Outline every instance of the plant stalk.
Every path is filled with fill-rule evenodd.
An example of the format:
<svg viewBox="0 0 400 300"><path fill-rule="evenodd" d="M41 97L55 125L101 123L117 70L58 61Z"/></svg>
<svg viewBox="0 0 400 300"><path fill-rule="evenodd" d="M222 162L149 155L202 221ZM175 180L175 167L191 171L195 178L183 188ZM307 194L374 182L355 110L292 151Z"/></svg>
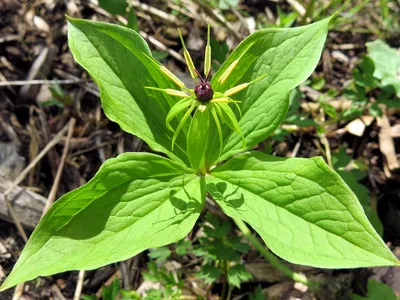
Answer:
<svg viewBox="0 0 400 300"><path fill-rule="evenodd" d="M265 246L255 237L252 234L247 226L243 221L238 219L233 219L239 229L248 240L264 257L270 264L282 272L286 276L290 278L294 281L302 283L308 286L309 288L314 289L318 288L318 284L308 279L305 275L295 272L285 265Z"/></svg>

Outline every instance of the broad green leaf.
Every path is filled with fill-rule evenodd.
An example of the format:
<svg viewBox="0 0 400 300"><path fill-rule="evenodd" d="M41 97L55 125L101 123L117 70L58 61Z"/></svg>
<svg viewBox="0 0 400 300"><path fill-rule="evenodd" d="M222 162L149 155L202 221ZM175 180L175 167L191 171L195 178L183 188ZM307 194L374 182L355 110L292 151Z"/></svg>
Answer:
<svg viewBox="0 0 400 300"><path fill-rule="evenodd" d="M368 289L368 294L366 297L362 297L357 295L353 295L352 298L354 300L397 300L399 299L391 287L372 278L370 278L367 285Z"/></svg>
<svg viewBox="0 0 400 300"><path fill-rule="evenodd" d="M247 148L252 148L274 132L283 120L288 109L289 97L289 92L308 78L318 63L327 34L329 18L307 26L288 29L271 28L257 31L242 42L228 58L212 79L212 85L219 92L223 92L239 84L249 82L263 75L268 74L266 77L252 84L245 90L235 95L234 100L239 100L243 116L239 123L247 142ZM235 154L242 151L242 145L240 135L225 128L225 143L222 156L218 161L226 160ZM210 143L211 149L207 152L209 156L207 160L209 166L219 158L214 154L218 152L218 137L217 130L212 131L214 142ZM225 82L217 87L218 80L233 62L239 58L239 63Z"/></svg>
<svg viewBox="0 0 400 300"><path fill-rule="evenodd" d="M388 46L387 44L380 40L376 40L376 41L365 44L367 45L368 55L373 61L375 66L375 70L373 74L376 78L381 80L383 86L392 86L396 92L397 96L400 97L400 53L395 49Z"/></svg>
<svg viewBox="0 0 400 300"><path fill-rule="evenodd" d="M209 109L202 111L198 107L191 122L189 129L187 143L187 151L190 163L193 169L197 170L204 165L205 157L205 153L209 131L210 121L210 114Z"/></svg>
<svg viewBox="0 0 400 300"><path fill-rule="evenodd" d="M338 175L319 157L310 159L296 158L278 158L258 152L252 152L234 158L214 170L207 178L207 186L208 190L227 215L245 221L257 231L270 249L276 254L290 262L325 268L350 268L372 266L400 265L400 263L387 247L368 221L359 202L353 193Z"/></svg>
<svg viewBox="0 0 400 300"><path fill-rule="evenodd" d="M129 258L146 249L158 247L180 240L191 230L201 211L205 196L203 180L191 173L191 170L166 158L146 153L127 153L106 161L92 180L85 185L61 197L41 220L29 240L12 272L1 287L0 291L9 288L21 282L30 280L38 276L45 276L69 270L93 269L111 263Z"/></svg>
<svg viewBox="0 0 400 300"><path fill-rule="evenodd" d="M187 163L187 158L185 152L185 137L182 133L175 142L174 153L171 149L172 132L167 129L165 120L168 112L178 99L157 91L147 89L144 87L171 88L175 87L174 83L162 74L159 68L147 57L151 57L151 53L146 43L140 35L131 29L111 24L68 18L68 36L69 46L75 59L90 75L99 87L102 106L107 117L111 120L118 123L124 131L136 135L145 141L153 150L165 153L172 158ZM172 119L172 127L176 128L177 121Z"/></svg>

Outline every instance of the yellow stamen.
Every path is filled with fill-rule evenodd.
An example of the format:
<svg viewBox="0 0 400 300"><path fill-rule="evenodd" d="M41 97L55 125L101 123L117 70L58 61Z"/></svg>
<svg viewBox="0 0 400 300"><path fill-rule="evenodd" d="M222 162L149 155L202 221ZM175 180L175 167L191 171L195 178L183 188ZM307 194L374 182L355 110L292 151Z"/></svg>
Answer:
<svg viewBox="0 0 400 300"><path fill-rule="evenodd" d="M208 25L208 30L207 37L208 35L207 41L207 45L205 49L205 56L204 71L204 75L207 76L211 68L211 54L210 37L210 25Z"/></svg>
<svg viewBox="0 0 400 300"><path fill-rule="evenodd" d="M247 51L253 46L254 42L250 44L239 57L238 59L234 60L231 64L223 73L218 80L218 84L223 84L238 64L240 60Z"/></svg>
<svg viewBox="0 0 400 300"><path fill-rule="evenodd" d="M147 89L155 90L166 93L166 94L179 97L186 98L190 97L189 95L182 91L171 89L164 89L153 87L144 87Z"/></svg>
<svg viewBox="0 0 400 300"><path fill-rule="evenodd" d="M228 97L241 91L249 86L249 83L244 83L242 84L241 84L232 88L227 90L227 91L224 92L224 96Z"/></svg>
<svg viewBox="0 0 400 300"><path fill-rule="evenodd" d="M239 61L239 59L236 59L224 72L218 80L218 84L223 84L225 81L229 76L237 65Z"/></svg>
<svg viewBox="0 0 400 300"><path fill-rule="evenodd" d="M213 103L228 103L232 102L237 103L241 103L241 101L238 101L223 97L221 98L216 98L211 100L210 102Z"/></svg>
<svg viewBox="0 0 400 300"><path fill-rule="evenodd" d="M143 55L148 59L156 66L160 69L160 71L170 79L181 88L187 89L184 83L170 71L165 67L159 63L152 57L148 56L146 53L142 52Z"/></svg>
<svg viewBox="0 0 400 300"><path fill-rule="evenodd" d="M186 88L184 83L170 71L165 67L161 65L160 67L160 71L163 73L177 85L181 88Z"/></svg>
<svg viewBox="0 0 400 300"><path fill-rule="evenodd" d="M180 29L178 27L178 31L181 41L184 52L184 57L188 68L192 78L194 79L197 77L197 73L196 75L194 64L190 55L190 54L187 49L184 42Z"/></svg>
<svg viewBox="0 0 400 300"><path fill-rule="evenodd" d="M227 91L224 92L224 96L228 97L241 91L248 87L250 85L263 78L267 76L267 74L265 74L255 79L248 83L244 83L227 90Z"/></svg>

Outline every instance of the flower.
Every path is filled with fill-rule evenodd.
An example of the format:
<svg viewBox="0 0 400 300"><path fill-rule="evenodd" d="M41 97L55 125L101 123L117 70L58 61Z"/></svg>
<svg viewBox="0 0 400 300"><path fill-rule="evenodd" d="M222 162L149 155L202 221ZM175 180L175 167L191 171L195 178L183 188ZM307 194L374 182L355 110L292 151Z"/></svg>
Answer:
<svg viewBox="0 0 400 300"><path fill-rule="evenodd" d="M214 91L210 81L212 72L211 65L210 26L208 26L207 43L205 50L204 78L196 68L188 51L185 44L181 33L179 29L178 30L182 45L185 61L192 78L197 80L196 84L194 89L188 89L183 82L170 71L162 65L158 63L155 59L144 54L147 59L148 59L159 68L161 72L177 85L181 89L163 89L155 87L147 87L145 88L158 91L163 93L181 98L170 110L166 118L166 125L168 129L174 132L172 140L172 149L177 138L183 126L194 110L197 109L201 112L210 111L216 125L219 137L220 147L220 155L222 152L223 142L223 138L220 120L224 123L231 129L239 134L242 138L244 149L246 146L246 142L235 114L228 104L234 104L238 110L240 117L242 117L239 105L240 101L234 100L230 97L245 89L251 84L267 76L267 74L261 76L250 82L240 84L227 90L223 93ZM214 88L224 83L238 64L242 56L254 45L250 44L240 57L234 61L230 65L219 78ZM187 110L181 119L175 131L169 123L182 112Z"/></svg>

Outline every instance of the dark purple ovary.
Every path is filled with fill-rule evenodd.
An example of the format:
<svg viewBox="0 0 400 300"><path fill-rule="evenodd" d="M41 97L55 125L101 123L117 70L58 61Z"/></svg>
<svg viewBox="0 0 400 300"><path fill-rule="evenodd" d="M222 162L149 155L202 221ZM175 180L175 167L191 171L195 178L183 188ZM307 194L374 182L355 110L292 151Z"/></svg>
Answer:
<svg viewBox="0 0 400 300"><path fill-rule="evenodd" d="M214 92L211 86L210 82L206 81L207 82L203 82L199 81L201 82L197 82L194 89L195 94L198 100L202 102L207 102L211 100L213 98Z"/></svg>

